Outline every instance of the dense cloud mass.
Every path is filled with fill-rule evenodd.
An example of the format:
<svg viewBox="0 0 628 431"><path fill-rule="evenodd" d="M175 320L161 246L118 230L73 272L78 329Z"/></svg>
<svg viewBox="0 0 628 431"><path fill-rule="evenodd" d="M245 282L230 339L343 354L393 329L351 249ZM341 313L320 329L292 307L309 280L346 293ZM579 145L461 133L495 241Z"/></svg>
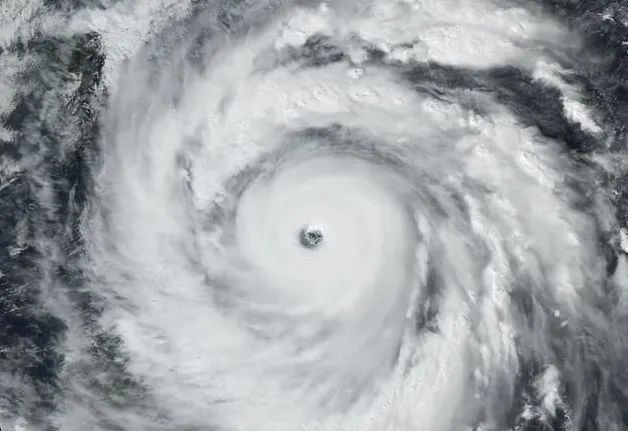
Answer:
<svg viewBox="0 0 628 431"><path fill-rule="evenodd" d="M251 0L5 0L0 5L0 424L3 430L360 431L619 431L628 429L628 8L624 1L394 0L283 1Z"/></svg>

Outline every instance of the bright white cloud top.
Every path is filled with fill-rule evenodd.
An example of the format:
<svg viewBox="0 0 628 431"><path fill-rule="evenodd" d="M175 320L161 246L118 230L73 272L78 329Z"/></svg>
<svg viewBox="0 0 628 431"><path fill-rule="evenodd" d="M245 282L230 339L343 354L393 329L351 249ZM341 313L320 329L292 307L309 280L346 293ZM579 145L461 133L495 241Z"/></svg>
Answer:
<svg viewBox="0 0 628 431"><path fill-rule="evenodd" d="M554 429L559 430L620 430L626 423L626 389L611 382L628 382L621 363L627 350L626 254L621 251L626 227L617 209L618 181L625 173L624 151L610 118L595 105L578 56L587 51L587 36L540 5L490 1L218 2L214 4L163 1L149 3L125 1L40 14L45 4L8 2L9 15L22 17L0 34L2 46L11 47L37 28L58 40L93 31L103 58L89 114L97 115L98 128L84 163L89 181L84 191L67 185L70 201L87 196L69 210L61 238L77 236L71 248L39 229L32 239L42 250L39 299L65 326L55 345L64 357L54 371L59 386L49 409L34 418L8 400L0 411L14 429L52 429L324 431L413 431ZM56 214L55 185L44 151L25 154L19 166L44 186L34 194L45 214ZM0 62L13 71L0 81L0 95L7 112L15 108L21 54L14 49ZM59 133L63 157L75 150L84 122L76 121L77 131ZM76 72L68 100L84 86L84 72ZM18 378L6 387L29 393L29 380ZM54 263L62 261L78 273L62 278ZM3 135L16 141L23 131L6 123ZM41 103L58 104L59 94L46 93ZM41 111L38 122L64 116Z"/></svg>

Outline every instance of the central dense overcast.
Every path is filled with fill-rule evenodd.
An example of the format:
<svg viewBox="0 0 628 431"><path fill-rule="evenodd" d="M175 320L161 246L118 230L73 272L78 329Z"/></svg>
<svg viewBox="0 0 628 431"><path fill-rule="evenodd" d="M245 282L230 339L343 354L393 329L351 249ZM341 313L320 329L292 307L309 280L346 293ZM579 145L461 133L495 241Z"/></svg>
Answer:
<svg viewBox="0 0 628 431"><path fill-rule="evenodd" d="M626 431L628 427L628 10L625 1L375 0L306 1L226 0L0 0L0 425L4 431L144 430L226 431Z"/></svg>

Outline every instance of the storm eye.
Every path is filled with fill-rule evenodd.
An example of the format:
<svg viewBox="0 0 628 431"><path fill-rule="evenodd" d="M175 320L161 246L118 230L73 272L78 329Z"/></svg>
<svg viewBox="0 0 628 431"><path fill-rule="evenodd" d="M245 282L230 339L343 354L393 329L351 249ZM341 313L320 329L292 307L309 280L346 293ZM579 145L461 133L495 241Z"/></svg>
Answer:
<svg viewBox="0 0 628 431"><path fill-rule="evenodd" d="M324 238L323 232L321 228L313 225L309 225L302 228L300 234L300 241L303 246L307 248L315 248L321 245Z"/></svg>

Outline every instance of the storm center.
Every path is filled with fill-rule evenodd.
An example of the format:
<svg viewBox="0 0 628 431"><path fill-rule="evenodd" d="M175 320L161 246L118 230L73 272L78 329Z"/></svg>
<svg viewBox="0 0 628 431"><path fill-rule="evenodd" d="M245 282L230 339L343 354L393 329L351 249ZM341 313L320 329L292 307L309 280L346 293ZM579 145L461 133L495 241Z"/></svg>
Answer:
<svg viewBox="0 0 628 431"><path fill-rule="evenodd" d="M321 245L323 241L324 237L322 229L320 227L313 225L307 225L301 229L300 236L300 241L303 246L307 248L315 248Z"/></svg>

